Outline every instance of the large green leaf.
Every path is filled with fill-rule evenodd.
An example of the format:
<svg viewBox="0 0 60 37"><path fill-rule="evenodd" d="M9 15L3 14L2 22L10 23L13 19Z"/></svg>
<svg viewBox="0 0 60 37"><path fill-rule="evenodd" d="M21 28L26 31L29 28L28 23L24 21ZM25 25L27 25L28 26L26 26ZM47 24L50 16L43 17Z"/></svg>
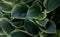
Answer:
<svg viewBox="0 0 60 37"><path fill-rule="evenodd" d="M40 6L35 4L36 5L31 6L28 11L27 14L28 19L29 18L36 19L40 20L45 18L46 16L46 12L44 11L45 12L41 12L41 7Z"/></svg>
<svg viewBox="0 0 60 37"><path fill-rule="evenodd" d="M51 11L55 9L59 6L60 6L60 0L45 0L44 3L45 6L47 11Z"/></svg>
<svg viewBox="0 0 60 37"><path fill-rule="evenodd" d="M46 33L50 33L55 34L56 32L56 25L53 21L49 21L46 26L46 29L41 29L42 31Z"/></svg>
<svg viewBox="0 0 60 37"><path fill-rule="evenodd" d="M1 2L0 5L0 9L4 12L13 10L12 9L12 5L5 3Z"/></svg>
<svg viewBox="0 0 60 37"><path fill-rule="evenodd" d="M33 17L38 17L40 13L40 7L37 5L35 5L31 7L28 11L27 16L30 17L35 18Z"/></svg>
<svg viewBox="0 0 60 37"><path fill-rule="evenodd" d="M0 21L0 26L2 30L4 33L4 34L8 35L6 34L10 34L10 32L14 30L14 27L12 26L12 22L11 24L7 19L3 19L3 17Z"/></svg>
<svg viewBox="0 0 60 37"><path fill-rule="evenodd" d="M11 17L13 18L24 19L26 16L28 8L26 5L24 5L18 4L20 5L16 5L11 12Z"/></svg>
<svg viewBox="0 0 60 37"><path fill-rule="evenodd" d="M39 28L36 26L38 25L36 25L32 22L27 19L26 18L24 25L25 23L25 30L30 33L34 35L37 34L38 34Z"/></svg>
<svg viewBox="0 0 60 37"><path fill-rule="evenodd" d="M32 37L28 32L21 30L16 30L12 32L11 35L13 37Z"/></svg>

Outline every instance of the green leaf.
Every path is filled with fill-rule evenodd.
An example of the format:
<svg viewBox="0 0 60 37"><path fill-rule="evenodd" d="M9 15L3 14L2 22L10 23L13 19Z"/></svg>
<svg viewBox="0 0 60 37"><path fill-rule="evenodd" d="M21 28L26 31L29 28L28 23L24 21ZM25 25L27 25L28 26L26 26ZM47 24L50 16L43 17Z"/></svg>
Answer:
<svg viewBox="0 0 60 37"><path fill-rule="evenodd" d="M45 12L41 12L41 7L40 6L35 4L36 5L31 6L28 11L27 13L27 17L32 19L36 19L41 20L45 18L46 16L46 12L44 11Z"/></svg>
<svg viewBox="0 0 60 37"><path fill-rule="evenodd" d="M45 6L47 11L51 11L55 9L59 6L60 6L60 0L45 0L44 3Z"/></svg>
<svg viewBox="0 0 60 37"><path fill-rule="evenodd" d="M0 8L3 12L10 11L12 10L12 6L9 4L1 2L0 4Z"/></svg>
<svg viewBox="0 0 60 37"><path fill-rule="evenodd" d="M27 19L26 18L24 25L25 23L25 30L30 33L34 35L37 34L38 34L39 28L36 26L38 25L36 25L32 22Z"/></svg>
<svg viewBox="0 0 60 37"><path fill-rule="evenodd" d="M14 30L11 34L12 37L32 37L28 32L21 30Z"/></svg>
<svg viewBox="0 0 60 37"><path fill-rule="evenodd" d="M17 4L19 5L16 5L13 9L11 13L11 17L13 18L24 19L25 18L27 13L28 7L25 5Z"/></svg>
<svg viewBox="0 0 60 37"><path fill-rule="evenodd" d="M53 21L49 21L46 26L46 29L42 29L41 27L41 29L43 32L48 33L56 34L56 25Z"/></svg>
<svg viewBox="0 0 60 37"><path fill-rule="evenodd" d="M56 37L56 34L49 34L45 33L41 32L43 33L39 33L40 37Z"/></svg>
<svg viewBox="0 0 60 37"><path fill-rule="evenodd" d="M0 26L2 30L5 34L7 33L8 34L15 29L14 28L12 25L12 23L11 23L6 19L2 19L0 22Z"/></svg>
<svg viewBox="0 0 60 37"><path fill-rule="evenodd" d="M12 22L14 24L15 28L21 29L24 30L24 22L23 24L24 20L20 19L13 19Z"/></svg>
<svg viewBox="0 0 60 37"><path fill-rule="evenodd" d="M8 37L5 35L0 35L0 37Z"/></svg>
<svg viewBox="0 0 60 37"><path fill-rule="evenodd" d="M46 25L49 20L47 19L43 19L45 20L36 20L36 23L41 26L45 28L46 28Z"/></svg>
<svg viewBox="0 0 60 37"><path fill-rule="evenodd" d="M40 13L40 7L36 5L33 5L28 11L27 16L30 17L35 18L33 17L38 17Z"/></svg>

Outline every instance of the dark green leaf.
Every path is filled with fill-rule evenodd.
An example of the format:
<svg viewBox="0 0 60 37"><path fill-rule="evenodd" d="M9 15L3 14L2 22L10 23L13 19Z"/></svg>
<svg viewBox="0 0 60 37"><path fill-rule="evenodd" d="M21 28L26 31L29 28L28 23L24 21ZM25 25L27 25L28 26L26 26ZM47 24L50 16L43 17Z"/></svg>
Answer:
<svg viewBox="0 0 60 37"><path fill-rule="evenodd" d="M14 30L14 28L10 22L6 19L1 19L0 22L0 26L3 32L5 33L5 32L9 34L10 32Z"/></svg>
<svg viewBox="0 0 60 37"><path fill-rule="evenodd" d="M12 14L11 17L13 18L24 19L26 16L28 8L26 5L24 5L18 4L20 5L16 5L12 11L11 14Z"/></svg>
<svg viewBox="0 0 60 37"><path fill-rule="evenodd" d="M0 35L0 37L6 37L8 36L2 35Z"/></svg>
<svg viewBox="0 0 60 37"><path fill-rule="evenodd" d="M36 20L37 24L43 27L46 27L46 25L49 20L47 19L43 19L45 20Z"/></svg>
<svg viewBox="0 0 60 37"><path fill-rule="evenodd" d="M10 4L2 3L1 1L0 5L0 9L4 12L7 11L11 11L12 10L12 6Z"/></svg>
<svg viewBox="0 0 60 37"><path fill-rule="evenodd" d="M46 33L50 33L55 34L56 32L56 26L54 22L53 21L49 21L46 26L46 29L41 29L42 31Z"/></svg>
<svg viewBox="0 0 60 37"><path fill-rule="evenodd" d="M31 6L29 10L28 9L27 17L29 18L36 19L40 20L45 18L46 16L46 12L44 11L45 12L41 12L41 7L40 6L35 4L36 5Z"/></svg>
<svg viewBox="0 0 60 37"><path fill-rule="evenodd" d="M44 6L45 5L47 11L51 11L55 9L59 6L60 6L60 0L45 0Z"/></svg>
<svg viewBox="0 0 60 37"><path fill-rule="evenodd" d="M32 37L30 34L25 31L20 30L16 30L12 32L11 35L13 37Z"/></svg>
<svg viewBox="0 0 60 37"><path fill-rule="evenodd" d="M56 34L51 34L43 33L38 34L42 37L42 36L45 37L56 37Z"/></svg>
<svg viewBox="0 0 60 37"><path fill-rule="evenodd" d="M36 25L32 22L28 20L25 20L25 24L24 22L25 26L25 30L30 33L34 35L38 33L39 29L37 26L38 25Z"/></svg>

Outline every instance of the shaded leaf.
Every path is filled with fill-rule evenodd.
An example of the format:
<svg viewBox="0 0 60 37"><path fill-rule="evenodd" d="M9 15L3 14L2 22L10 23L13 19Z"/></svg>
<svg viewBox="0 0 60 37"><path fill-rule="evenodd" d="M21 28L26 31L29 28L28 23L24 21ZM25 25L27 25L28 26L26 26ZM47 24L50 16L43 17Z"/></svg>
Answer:
<svg viewBox="0 0 60 37"><path fill-rule="evenodd" d="M12 11L11 14L12 19L13 18L24 19L26 16L28 8L26 5L24 5L18 4L20 5L16 5Z"/></svg>
<svg viewBox="0 0 60 37"><path fill-rule="evenodd" d="M45 20L36 20L36 23L41 26L46 28L46 25L49 20L47 19L43 19Z"/></svg>
<svg viewBox="0 0 60 37"><path fill-rule="evenodd" d="M25 26L25 30L30 33L34 35L37 34L38 34L39 28L36 26L38 25L36 25L32 22L28 20L25 20L25 24L24 22Z"/></svg>
<svg viewBox="0 0 60 37"><path fill-rule="evenodd" d="M5 35L0 35L0 37L8 37Z"/></svg>
<svg viewBox="0 0 60 37"><path fill-rule="evenodd" d="M51 11L55 9L59 6L60 6L60 0L45 0L46 3L44 3L45 6L47 11Z"/></svg>
<svg viewBox="0 0 60 37"><path fill-rule="evenodd" d="M35 4L36 5L31 6L27 13L27 17L32 19L36 19L41 20L45 18L46 16L46 12L44 11L45 12L41 12L41 10L40 6Z"/></svg>
<svg viewBox="0 0 60 37"><path fill-rule="evenodd" d="M10 4L2 3L1 1L0 5L0 9L4 12L7 11L11 11L12 10L12 6Z"/></svg>
<svg viewBox="0 0 60 37"><path fill-rule="evenodd" d="M14 28L11 23L7 20L6 19L2 19L0 22L0 26L3 32L5 33L5 32L9 34L10 32L14 30Z"/></svg>
<svg viewBox="0 0 60 37"><path fill-rule="evenodd" d="M48 33L56 34L56 26L54 22L53 21L49 21L46 26L46 29L41 29L43 32Z"/></svg>
<svg viewBox="0 0 60 37"><path fill-rule="evenodd" d="M16 30L12 32L11 35L13 37L32 37L30 34L25 31L17 30Z"/></svg>
<svg viewBox="0 0 60 37"><path fill-rule="evenodd" d="M43 37L41 36L46 37L56 37L56 34L51 34L43 33L39 33L40 36Z"/></svg>

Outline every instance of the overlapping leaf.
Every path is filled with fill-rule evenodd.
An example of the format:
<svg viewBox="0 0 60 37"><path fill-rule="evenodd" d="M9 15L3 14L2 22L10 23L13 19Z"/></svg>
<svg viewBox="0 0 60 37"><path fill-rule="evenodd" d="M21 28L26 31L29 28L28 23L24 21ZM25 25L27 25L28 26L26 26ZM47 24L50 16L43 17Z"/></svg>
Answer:
<svg viewBox="0 0 60 37"><path fill-rule="evenodd" d="M35 4L36 5L31 6L27 13L27 17L32 19L43 20L46 16L46 12L44 11L45 12L41 12L41 7L40 6Z"/></svg>
<svg viewBox="0 0 60 37"><path fill-rule="evenodd" d="M0 0L0 37L55 37L53 34L56 34L56 26L55 23L53 21L51 21L45 17L49 17L47 16L48 13L54 10L60 5L60 0ZM56 15L58 15L57 13L55 16L58 17L58 16L56 16ZM55 17L53 19L55 21ZM10 13L8 13L9 11ZM50 15L50 16L52 16ZM41 34L41 33L43 33ZM43 6L44 6L44 7ZM43 7L43 8L42 7ZM6 13L5 13L6 12ZM9 19L9 20L8 20ZM59 19L58 19L59 20ZM40 33L39 33L40 32Z"/></svg>
<svg viewBox="0 0 60 37"><path fill-rule="evenodd" d="M4 12L9 11L13 10L12 9L12 6L11 5L6 3L0 2L0 10Z"/></svg>
<svg viewBox="0 0 60 37"><path fill-rule="evenodd" d="M32 37L28 32L20 30L16 30L12 32L11 35L13 37Z"/></svg>
<svg viewBox="0 0 60 37"><path fill-rule="evenodd" d="M11 13L11 17L13 18L24 19L26 16L28 8L26 5L24 5L18 4L20 5L16 5L13 9Z"/></svg>
<svg viewBox="0 0 60 37"><path fill-rule="evenodd" d="M9 22L5 19L1 19L0 22L0 27L5 34L8 33L9 34L12 30L13 32L14 28L11 24L10 22Z"/></svg>
<svg viewBox="0 0 60 37"><path fill-rule="evenodd" d="M55 34L56 32L56 26L54 22L50 21L49 21L46 26L46 29L41 29L42 31L46 33L50 33Z"/></svg>
<svg viewBox="0 0 60 37"><path fill-rule="evenodd" d="M60 6L60 0L45 0L44 3L45 6L47 11L52 11L58 7Z"/></svg>
<svg viewBox="0 0 60 37"><path fill-rule="evenodd" d="M24 25L25 23L25 30L30 33L34 35L37 34L38 34L39 28L33 23L27 19L27 21L26 19Z"/></svg>
<svg viewBox="0 0 60 37"><path fill-rule="evenodd" d="M47 24L49 20L47 19L43 19L45 20L36 20L37 24L45 28L46 28L46 24Z"/></svg>

